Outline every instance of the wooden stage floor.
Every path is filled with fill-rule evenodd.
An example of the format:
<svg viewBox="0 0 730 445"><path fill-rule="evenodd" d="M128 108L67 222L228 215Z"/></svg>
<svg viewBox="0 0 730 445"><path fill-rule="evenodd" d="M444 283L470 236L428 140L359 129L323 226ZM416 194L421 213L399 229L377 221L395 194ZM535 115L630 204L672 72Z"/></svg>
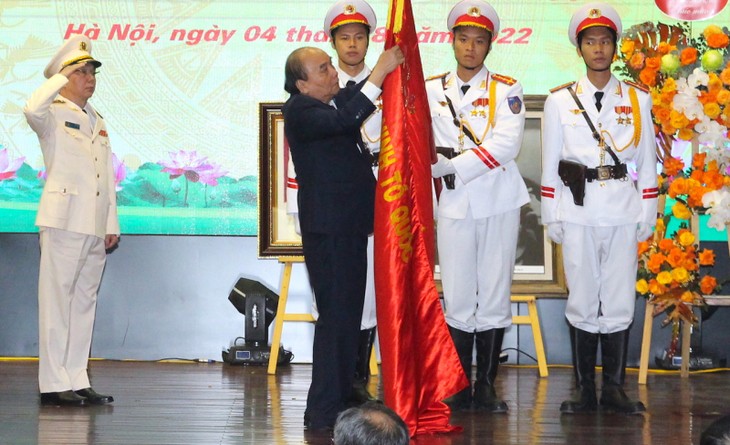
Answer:
<svg viewBox="0 0 730 445"><path fill-rule="evenodd" d="M40 407L37 390L37 361L0 361L0 444L330 444L329 437L310 436L303 431L303 415L312 366L302 364L279 368L277 376L268 376L265 367L235 366L220 364L95 361L91 363L92 384L98 391L115 396L113 405L80 408ZM558 407L572 387L572 370L567 367L551 367L549 378L539 378L536 368L502 366L498 380L498 390L511 409L507 415L489 415L481 413L457 413L451 423L463 426L463 433L417 437L411 442L418 445L502 444L645 444L698 444L701 431L722 414L730 413L730 379L726 372L694 374L683 380L677 374L650 374L647 386L638 386L636 370L627 374L627 393L642 400L648 407L647 414L635 416L608 414L561 416ZM377 388L377 378L370 385Z"/></svg>

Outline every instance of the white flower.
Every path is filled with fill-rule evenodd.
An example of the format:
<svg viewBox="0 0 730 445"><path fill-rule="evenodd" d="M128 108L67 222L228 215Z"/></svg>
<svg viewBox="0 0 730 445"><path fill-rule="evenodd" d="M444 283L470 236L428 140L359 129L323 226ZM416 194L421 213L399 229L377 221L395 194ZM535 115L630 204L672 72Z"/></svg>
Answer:
<svg viewBox="0 0 730 445"><path fill-rule="evenodd" d="M699 131L696 127L700 125L699 123L694 127L699 134L698 141L702 144L706 144L715 146L722 145L722 141L726 138L724 136L727 130L726 128L717 122L708 118L709 117L703 115L701 118L701 123L704 131Z"/></svg>
<svg viewBox="0 0 730 445"><path fill-rule="evenodd" d="M723 231L729 222L730 224L730 188L724 186L722 189L709 192L704 194L702 201L703 206L708 209L706 213L710 215L707 226L719 231Z"/></svg>
<svg viewBox="0 0 730 445"><path fill-rule="evenodd" d="M726 136L724 136L719 144L706 144L701 146L701 151L707 154L706 162L708 163L714 161L721 167L730 165L730 142Z"/></svg>
<svg viewBox="0 0 730 445"><path fill-rule="evenodd" d="M703 105L699 102L698 98L690 93L698 90L691 89L680 92L674 96L672 105L673 109L685 115L689 120L700 119L704 114L704 110Z"/></svg>
<svg viewBox="0 0 730 445"><path fill-rule="evenodd" d="M695 68L692 74L689 75L687 79L688 85L693 88L696 88L700 86L707 86L709 79L709 75L705 72L699 68Z"/></svg>

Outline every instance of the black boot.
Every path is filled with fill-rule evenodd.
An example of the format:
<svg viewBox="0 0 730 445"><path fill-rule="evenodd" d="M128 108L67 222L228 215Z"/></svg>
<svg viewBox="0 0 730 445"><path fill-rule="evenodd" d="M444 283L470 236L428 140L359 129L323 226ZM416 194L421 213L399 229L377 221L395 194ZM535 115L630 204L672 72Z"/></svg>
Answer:
<svg viewBox="0 0 730 445"><path fill-rule="evenodd" d="M570 326L570 336L575 379L577 394L576 398L562 402L560 409L561 412L570 414L574 413L593 412L597 410L596 386L595 385L595 367L596 363L599 334L589 332Z"/></svg>
<svg viewBox="0 0 730 445"><path fill-rule="evenodd" d="M507 412L508 408L506 403L498 398L495 391L494 384L497 374L502 343L505 329L499 328L476 333L477 369L477 374L474 386L474 404L477 409L495 413L503 413Z"/></svg>
<svg viewBox="0 0 730 445"><path fill-rule="evenodd" d="M623 331L607 334L600 334L602 355L603 375L603 384L600 402L601 407L605 410L628 414L633 414L645 412L646 408L642 402L630 400L625 393L622 388L624 382L628 345L629 329Z"/></svg>
<svg viewBox="0 0 730 445"><path fill-rule="evenodd" d="M469 386L456 394L443 401L450 407L452 411L461 411L470 409L472 400L471 387L472 359L474 340L474 332L465 332L449 326L449 330L458 354L463 369L469 382Z"/></svg>
<svg viewBox="0 0 730 445"><path fill-rule="evenodd" d="M370 374L369 369L371 354L376 334L376 327L369 329L361 330L360 334L357 359L352 389L349 400L350 406L358 406L370 401L378 401L367 391L367 386Z"/></svg>

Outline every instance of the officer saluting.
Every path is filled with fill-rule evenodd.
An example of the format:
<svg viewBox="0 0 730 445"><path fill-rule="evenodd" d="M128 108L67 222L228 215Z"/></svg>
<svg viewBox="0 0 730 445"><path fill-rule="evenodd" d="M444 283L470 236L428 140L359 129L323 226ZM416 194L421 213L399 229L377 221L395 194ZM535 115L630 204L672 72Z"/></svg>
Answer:
<svg viewBox="0 0 730 445"><path fill-rule="evenodd" d="M566 308L566 317L569 323L574 366L579 394L577 399L564 402L560 410L565 413L595 411L598 405L594 380L598 341L602 344L603 384L600 403L603 409L627 413L645 412L644 404L629 399L623 391L629 330L634 314L637 261L637 240L643 240L651 235L657 207L657 182L655 144L651 114L652 99L642 87L618 80L610 71L622 22L617 12L607 4L595 3L583 6L571 18L568 37L586 66L586 76L579 80L553 89L545 102L543 136L542 217L551 240L562 244L564 266L570 291ZM637 180L633 181L627 173L626 164L631 162L636 166Z"/></svg>
<svg viewBox="0 0 730 445"><path fill-rule="evenodd" d="M511 325L510 291L515 259L521 206L529 202L527 189L515 162L522 142L525 115L522 87L515 79L488 71L484 63L501 24L493 6L482 0L465 0L455 4L448 17L448 27L453 33L453 50L457 64L456 71L426 79L426 84L435 142L439 151L438 162L432 166L432 177L444 177L446 186L440 195L437 211L438 250L444 297L445 318L467 377L471 378L472 352L476 342L477 374L473 389L467 388L446 401L454 410L469 409L473 400L475 408L491 412L507 412L508 406L496 396L494 387L505 328Z"/></svg>
<svg viewBox="0 0 730 445"><path fill-rule="evenodd" d="M106 259L106 251L117 244L120 231L117 214L115 182L111 148L104 120L88 102L95 92L97 68L102 64L91 56L91 42L87 36L70 37L60 48L44 70L47 79L28 99L24 112L29 125L37 134L43 154L47 177L40 201L36 221L39 231L41 251L39 281L39 382L42 405L70 405L105 404L113 401L113 397L97 393L91 388L87 368L95 316L97 293Z"/></svg>

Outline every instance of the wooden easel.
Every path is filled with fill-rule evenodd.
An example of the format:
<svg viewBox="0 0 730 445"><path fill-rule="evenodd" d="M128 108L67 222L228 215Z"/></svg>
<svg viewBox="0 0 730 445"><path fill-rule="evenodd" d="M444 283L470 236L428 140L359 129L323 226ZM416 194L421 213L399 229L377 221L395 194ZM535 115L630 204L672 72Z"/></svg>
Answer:
<svg viewBox="0 0 730 445"><path fill-rule="evenodd" d="M277 311L274 322L274 329L270 352L268 368L268 374L272 375L276 374L279 351L284 321L307 322L316 322L311 313L286 313L286 307L292 271L292 267L294 263L303 263L305 259L301 256L295 257L279 257L278 261L284 265L280 285ZM371 375L379 375L378 367L376 355L373 347L369 366Z"/></svg>

